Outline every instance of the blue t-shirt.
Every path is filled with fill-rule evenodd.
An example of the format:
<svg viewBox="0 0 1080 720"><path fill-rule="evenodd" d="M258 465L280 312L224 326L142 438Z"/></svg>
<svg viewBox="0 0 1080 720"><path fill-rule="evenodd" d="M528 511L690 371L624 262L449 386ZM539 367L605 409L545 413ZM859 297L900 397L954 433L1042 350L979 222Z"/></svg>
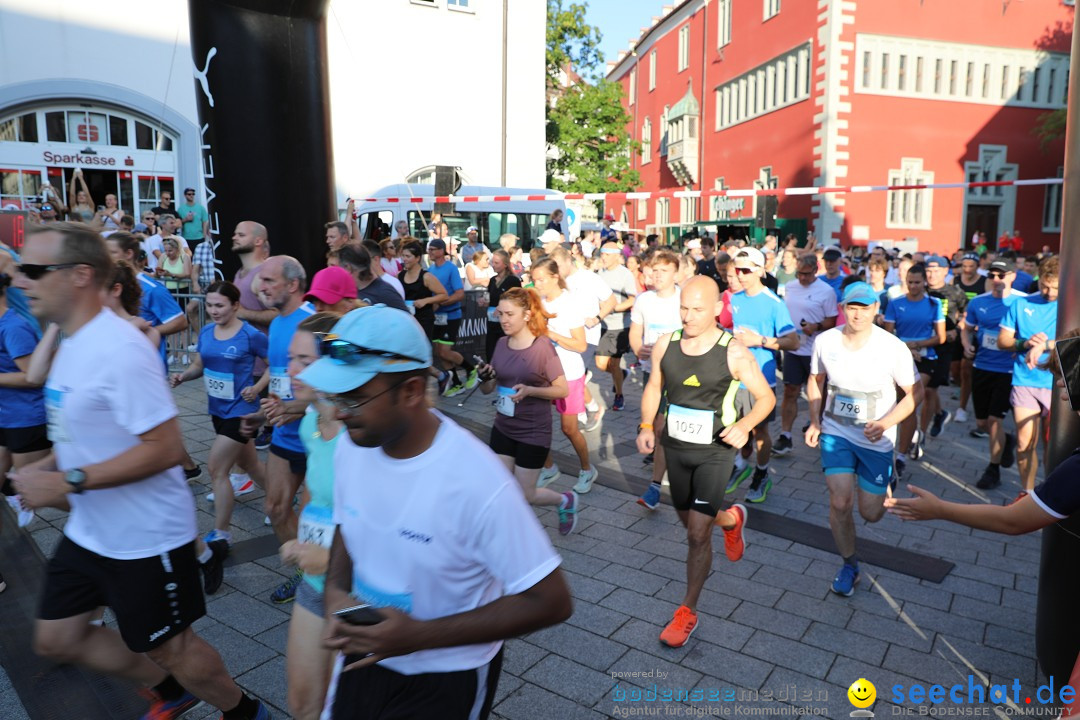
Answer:
<svg viewBox="0 0 1080 720"><path fill-rule="evenodd" d="M1051 338L1055 338L1057 321L1057 301L1049 302L1040 294L1023 297L1009 307L1001 324L1001 328L1013 330L1017 338L1028 339L1041 332ZM1027 368L1026 352L1017 352L1013 365L1013 387L1053 388L1053 377L1049 370ZM1047 362L1049 354L1043 352L1038 364Z"/></svg>
<svg viewBox="0 0 1080 720"><path fill-rule="evenodd" d="M836 294L837 302L840 302L842 295L842 291L841 286L847 275L841 272L836 278L830 278L825 274L819 275L818 278L830 286Z"/></svg>
<svg viewBox="0 0 1080 720"><path fill-rule="evenodd" d="M737 331L741 328L749 329L765 337L779 337L796 332L785 302L770 290L764 288L753 297L742 291L732 295L731 300L733 328ZM748 348L757 361L767 382L772 386L776 384L776 355L774 351L761 347Z"/></svg>
<svg viewBox="0 0 1080 720"><path fill-rule="evenodd" d="M149 322L153 327L157 327L183 314L183 311L174 297L163 284L151 278L144 273L137 273L142 291L140 302L139 316ZM158 347L163 362L168 372L166 341L163 336Z"/></svg>
<svg viewBox="0 0 1080 720"><path fill-rule="evenodd" d="M924 340L937 337L936 323L945 321L944 304L937 298L925 295L919 301L913 302L906 294L892 300L886 309L884 316L885 321L895 323L894 334L903 341ZM927 347L925 351L925 359L936 359L937 355L934 347Z"/></svg>
<svg viewBox="0 0 1080 720"><path fill-rule="evenodd" d="M9 307L0 319L0 373L15 373L20 371L14 359L31 355L39 341L35 332L36 322L32 324L25 319L13 308ZM21 428L41 425L46 422L46 416L42 389L0 387L0 428Z"/></svg>
<svg viewBox="0 0 1080 720"><path fill-rule="evenodd" d="M309 303L305 303L286 316L279 316L272 321L269 327L268 362L270 377L269 393L275 395L283 400L289 400L293 398L291 380L287 372L289 359L288 348L298 325L305 319L314 313L314 308ZM301 454L305 450L299 438L299 420L273 428L272 444Z"/></svg>
<svg viewBox="0 0 1080 720"><path fill-rule="evenodd" d="M256 357L266 358L268 349L268 337L243 321L241 328L229 339L219 340L214 336L216 325L210 324L203 328L198 341L198 349L204 368L204 382L208 396L209 414L222 418L240 417L258 411L259 403L257 399L253 402L246 402L240 394L241 390L254 384L253 368Z"/></svg>
<svg viewBox="0 0 1080 720"><path fill-rule="evenodd" d="M441 267L432 262L427 271L435 276L444 287L448 295L452 295L458 290L463 289L463 283L458 268L448 259ZM435 310L436 313L446 313L449 319L460 319L462 314L460 301L452 304L442 305Z"/></svg>
<svg viewBox="0 0 1080 720"><path fill-rule="evenodd" d="M1008 374L1012 374L1015 352L997 349L997 339L1001 322L1010 306L1025 296L1014 291L1006 297L998 298L988 292L977 296L968 303L965 319L968 326L976 328L976 355L974 361L974 367L981 370Z"/></svg>
<svg viewBox="0 0 1080 720"><path fill-rule="evenodd" d="M13 309L23 318L27 320L34 335L39 340L42 336L42 330L39 320L34 317L29 308L25 295L21 289L10 285L5 292L9 308ZM21 261L19 255L13 250L5 246L0 246L0 250L7 252L12 258L17 266Z"/></svg>
<svg viewBox="0 0 1080 720"><path fill-rule="evenodd" d="M1027 293L1030 289L1035 281L1031 275L1022 270L1017 269L1015 273L1015 277L1012 289L1022 292ZM1037 292L1037 286L1036 288L1033 292Z"/></svg>

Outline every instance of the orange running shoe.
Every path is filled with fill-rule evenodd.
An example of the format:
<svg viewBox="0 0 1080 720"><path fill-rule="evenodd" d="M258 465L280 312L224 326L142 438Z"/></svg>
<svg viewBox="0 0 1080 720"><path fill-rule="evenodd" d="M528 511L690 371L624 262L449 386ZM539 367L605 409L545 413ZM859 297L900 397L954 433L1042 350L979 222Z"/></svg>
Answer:
<svg viewBox="0 0 1080 720"><path fill-rule="evenodd" d="M660 636L660 641L670 647L676 648L684 646L698 623L697 614L688 607L683 605L676 610L673 620L668 624Z"/></svg>
<svg viewBox="0 0 1080 720"><path fill-rule="evenodd" d="M746 508L741 504L734 504L729 508L728 512L736 517L736 525L729 529L723 528L726 556L732 562L738 562L742 557L745 550L744 530L746 517Z"/></svg>

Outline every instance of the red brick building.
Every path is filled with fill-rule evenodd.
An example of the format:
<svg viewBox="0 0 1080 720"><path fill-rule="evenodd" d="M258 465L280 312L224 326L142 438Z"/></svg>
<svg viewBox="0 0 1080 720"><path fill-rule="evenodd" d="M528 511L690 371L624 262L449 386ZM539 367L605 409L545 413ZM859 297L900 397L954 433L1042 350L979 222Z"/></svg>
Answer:
<svg viewBox="0 0 1080 720"><path fill-rule="evenodd" d="M608 77L623 84L633 137L643 145L632 161L642 178L641 190L910 184L1060 177L1065 153L1060 139L1043 149L1033 131L1040 114L1065 106L1073 13L1072 0L900 0L856 3L852 0L686 0L668 8L610 67ZM781 231L812 230L820 240L846 244L917 239L920 249L948 251L967 244L975 231L984 230L992 241L1004 231L1020 230L1027 250L1059 246L1061 203L1060 185L780 196L777 214ZM755 198L629 200L606 208L633 226L725 219L744 226L755 216Z"/></svg>

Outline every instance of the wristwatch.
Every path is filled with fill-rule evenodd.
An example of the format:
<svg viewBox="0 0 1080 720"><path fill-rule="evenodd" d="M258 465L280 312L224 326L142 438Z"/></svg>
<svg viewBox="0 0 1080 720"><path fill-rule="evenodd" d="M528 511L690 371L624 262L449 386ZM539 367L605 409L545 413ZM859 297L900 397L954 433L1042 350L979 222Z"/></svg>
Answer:
<svg viewBox="0 0 1080 720"><path fill-rule="evenodd" d="M75 494L79 494L83 493L85 483L87 478L86 473L81 469L77 468L66 471L65 476L65 480L71 487L71 492Z"/></svg>

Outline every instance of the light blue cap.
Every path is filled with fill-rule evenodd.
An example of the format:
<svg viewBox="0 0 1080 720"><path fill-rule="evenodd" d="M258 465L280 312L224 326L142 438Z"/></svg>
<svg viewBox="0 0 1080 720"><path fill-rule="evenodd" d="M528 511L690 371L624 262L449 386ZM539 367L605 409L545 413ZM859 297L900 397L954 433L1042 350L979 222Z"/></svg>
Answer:
<svg viewBox="0 0 1080 720"><path fill-rule="evenodd" d="M868 283L862 282L856 282L847 286L844 290L842 300L842 304L872 305L880 300L878 294Z"/></svg>
<svg viewBox="0 0 1080 720"><path fill-rule="evenodd" d="M432 363L432 347L425 332L412 315L404 311L379 304L350 311L336 323L331 332L339 339L371 351L377 354L363 354L349 362L328 357L322 357L299 374L298 379L318 391L333 394L345 393L365 385L378 374L406 372L430 367ZM376 353L393 354L400 357L385 357Z"/></svg>
<svg viewBox="0 0 1080 720"><path fill-rule="evenodd" d="M940 267L948 269L950 266L948 261L943 257L939 255L932 255L926 258L925 263L927 267Z"/></svg>

